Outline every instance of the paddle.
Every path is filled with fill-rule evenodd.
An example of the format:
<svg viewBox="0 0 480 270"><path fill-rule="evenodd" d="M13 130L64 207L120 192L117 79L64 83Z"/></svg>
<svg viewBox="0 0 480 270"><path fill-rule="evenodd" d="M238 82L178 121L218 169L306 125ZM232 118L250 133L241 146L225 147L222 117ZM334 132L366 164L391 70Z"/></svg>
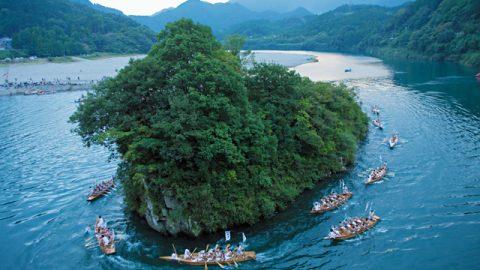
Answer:
<svg viewBox="0 0 480 270"><path fill-rule="evenodd" d="M205 266L204 269L207 270L208 270L207 262L205 262Z"/></svg>
<svg viewBox="0 0 480 270"><path fill-rule="evenodd" d="M178 255L174 244L172 242L173 251L174 249L174 254Z"/></svg>
<svg viewBox="0 0 480 270"><path fill-rule="evenodd" d="M226 267L224 266L217 261L216 263L223 269Z"/></svg>

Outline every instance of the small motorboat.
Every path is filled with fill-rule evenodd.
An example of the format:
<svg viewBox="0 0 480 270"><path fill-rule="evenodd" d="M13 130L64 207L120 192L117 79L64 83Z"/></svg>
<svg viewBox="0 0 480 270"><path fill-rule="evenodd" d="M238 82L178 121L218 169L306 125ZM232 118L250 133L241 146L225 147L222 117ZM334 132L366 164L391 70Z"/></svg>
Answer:
<svg viewBox="0 0 480 270"><path fill-rule="evenodd" d="M480 81L480 73L479 73L475 75L476 79Z"/></svg>
<svg viewBox="0 0 480 270"><path fill-rule="evenodd" d="M352 69L350 68L348 68L344 70L345 73L352 72Z"/></svg>
<svg viewBox="0 0 480 270"><path fill-rule="evenodd" d="M380 217L376 215L372 212L372 214L367 218L354 218L344 221L343 224L352 224L354 219L355 220L360 220L362 225L358 225L358 229L347 230L343 230L339 228L334 229L339 232L339 235L334 235L332 234L324 238L326 239L334 241L346 240L347 239L353 238L361 234L375 226L380 220ZM345 225L344 228L346 228Z"/></svg>
<svg viewBox="0 0 480 270"><path fill-rule="evenodd" d="M388 144L389 142L389 147L392 149L398 144L399 140L398 136L396 135L394 135L389 139Z"/></svg>
<svg viewBox="0 0 480 270"><path fill-rule="evenodd" d="M379 119L374 119L372 122L373 125L382 130L383 130L383 125Z"/></svg>
<svg viewBox="0 0 480 270"><path fill-rule="evenodd" d="M112 179L105 181L95 186L95 187L89 195L88 194L87 201L93 201L107 194L115 185L114 179L112 177Z"/></svg>
<svg viewBox="0 0 480 270"><path fill-rule="evenodd" d="M372 184L379 181L383 179L387 172L387 166L385 162L382 166L374 170L370 173L369 177L366 181L365 184Z"/></svg>
<svg viewBox="0 0 480 270"><path fill-rule="evenodd" d="M376 105L372 107L372 113L378 115L380 114L380 110Z"/></svg>
<svg viewBox="0 0 480 270"><path fill-rule="evenodd" d="M191 253L186 259L184 255L176 255L175 253L170 256L163 256L159 258L162 260L170 261L172 262L176 262L184 264L197 266L212 265L219 265L223 267L224 264L230 265L238 263L252 260L256 260L256 253L252 251L246 251L239 254L233 253L232 257L227 259L222 259L218 260L214 259L206 258L206 256L201 256L200 253Z"/></svg>
<svg viewBox="0 0 480 270"><path fill-rule="evenodd" d="M115 238L113 230L112 230L108 228L99 226L99 224L98 219L95 225L95 238L96 238L101 250L104 254L109 255L113 254L116 252L115 243ZM105 238L106 238L108 242L107 244L104 239Z"/></svg>
<svg viewBox="0 0 480 270"><path fill-rule="evenodd" d="M333 210L344 204L347 201L353 196L352 192L347 191L341 194L331 194L326 196L322 198L322 201L332 201L334 202L329 204L325 203L321 204L317 207L314 206L310 212L312 214L322 214L329 211Z"/></svg>

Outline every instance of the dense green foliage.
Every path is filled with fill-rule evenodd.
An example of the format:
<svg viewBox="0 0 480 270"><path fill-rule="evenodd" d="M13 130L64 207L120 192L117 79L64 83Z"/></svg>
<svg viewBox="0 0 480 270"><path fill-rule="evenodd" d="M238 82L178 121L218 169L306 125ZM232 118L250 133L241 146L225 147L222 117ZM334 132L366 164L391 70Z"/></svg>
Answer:
<svg viewBox="0 0 480 270"><path fill-rule="evenodd" d="M154 41L154 34L147 28L138 24L127 17L122 15L108 14L93 9L83 4L78 4L63 0L0 0L0 36L13 37L12 47L23 51L28 55L35 55L41 57L85 54L94 52L133 53L147 52L150 48Z"/></svg>
<svg viewBox="0 0 480 270"><path fill-rule="evenodd" d="M344 87L325 83L315 83L281 66L261 64L247 70L242 67L236 50L227 51L213 36L209 28L185 19L167 26L159 35L158 42L145 59L133 61L114 78L104 81L82 102L71 120L79 125L75 131L82 136L86 144L102 144L118 152L123 159L124 187L128 206L143 215L146 207L145 196L152 198L158 215L167 219L190 218L201 229L190 234L197 234L201 231L212 231L235 224L251 224L283 208L306 188L312 187L317 181L335 172L341 171L353 161L357 142L365 136L367 129L367 120L350 91ZM180 213L165 213L163 195L165 190L172 191L175 198L184 206Z"/></svg>
<svg viewBox="0 0 480 270"><path fill-rule="evenodd" d="M264 22L254 21L238 25L232 28L229 33L238 33L248 37L247 48L256 49L296 49L336 51L370 53L375 55L399 57L421 58L437 60L452 60L475 66L480 66L480 0L418 0L400 7L388 8L373 6L343 6L333 11L317 16L310 16L299 19L290 19L277 22Z"/></svg>
<svg viewBox="0 0 480 270"><path fill-rule="evenodd" d="M248 37L246 47L254 49L283 49L287 50L296 49L330 51L353 51L363 47L366 38L376 34L381 27L387 23L394 12L389 9L384 7L370 6L343 6L334 11L318 16L309 16L301 18L293 18L277 22L273 21L253 21L238 25L231 29L231 32L240 34Z"/></svg>
<svg viewBox="0 0 480 270"><path fill-rule="evenodd" d="M377 38L371 40L378 43L379 50L382 55L391 54L415 57L427 57L436 60L446 60L457 61L474 66L480 67L480 1L476 0L417 0L417 1L399 10L384 29L379 33Z"/></svg>

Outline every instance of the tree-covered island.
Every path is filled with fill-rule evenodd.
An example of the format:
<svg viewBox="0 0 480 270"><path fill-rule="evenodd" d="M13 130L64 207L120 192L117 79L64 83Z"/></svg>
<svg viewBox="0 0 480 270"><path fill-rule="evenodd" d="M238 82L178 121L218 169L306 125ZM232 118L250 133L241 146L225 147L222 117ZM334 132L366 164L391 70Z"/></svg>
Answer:
<svg viewBox="0 0 480 270"><path fill-rule="evenodd" d="M103 81L80 104L70 121L78 124L75 131L82 137L86 145L97 144L107 146L123 159L117 173L122 180L128 207L146 218L150 226L160 232L172 234L183 233L194 236L240 224L252 224L283 209L303 191L333 173L341 171L354 161L357 144L367 133L367 118L356 102L352 92L344 86L313 82L279 65L258 64L248 70L244 68L235 50L228 50L217 41L209 28L184 19L168 25L158 36L158 41L144 59L133 61L114 78Z"/></svg>

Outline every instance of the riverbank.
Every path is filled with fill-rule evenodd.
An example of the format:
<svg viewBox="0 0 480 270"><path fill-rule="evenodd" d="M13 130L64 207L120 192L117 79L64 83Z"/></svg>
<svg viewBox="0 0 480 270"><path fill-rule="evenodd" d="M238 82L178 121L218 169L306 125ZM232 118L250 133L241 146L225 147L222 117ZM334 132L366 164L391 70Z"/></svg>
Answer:
<svg viewBox="0 0 480 270"><path fill-rule="evenodd" d="M116 75L118 71L128 64L131 59L138 59L144 57L144 55L131 55L125 56L103 55L98 55L92 59L76 58L74 62L65 62L59 63L45 62L17 63L5 65L0 65L0 75L2 79L2 83L0 83L0 96L28 93L34 91L58 92L65 91L88 90L96 83L106 77L112 77Z"/></svg>
<svg viewBox="0 0 480 270"><path fill-rule="evenodd" d="M95 83L74 83L66 85L43 85L35 87L27 87L13 88L0 89L0 96L26 95L38 95L53 94L61 92L82 91L87 91L91 89Z"/></svg>
<svg viewBox="0 0 480 270"><path fill-rule="evenodd" d="M388 68L384 65L382 60L372 57L357 55L353 55L338 53L327 53L308 51L286 51L264 50L252 51L256 53L261 53L265 55L302 55L311 58L309 60L294 66L290 68L303 76L307 77L314 81L322 81L331 82L357 79L374 78L391 76L391 73ZM351 71L346 72L347 68Z"/></svg>
<svg viewBox="0 0 480 270"><path fill-rule="evenodd" d="M138 54L127 54L105 53L95 53L91 54L82 55L74 56L68 56L46 57L41 57L43 58L33 56L29 57L17 56L19 57L5 57L0 60L0 66L4 65L15 64L33 64L56 63L65 63L76 62L84 60L96 60L109 58L122 57L134 57L134 58L138 56Z"/></svg>
<svg viewBox="0 0 480 270"><path fill-rule="evenodd" d="M70 91L83 91L91 89L97 82L107 77L114 77L120 69L127 65L130 59L139 59L144 57L144 55L124 55L101 53L86 56L78 57L70 57L68 61L49 61L45 58L41 59L37 59L27 62L15 63L0 65L0 74L5 82L0 84L0 96L52 93ZM291 68L305 64L318 62L318 57L312 52L292 52L252 51L256 62L262 62L277 63Z"/></svg>

